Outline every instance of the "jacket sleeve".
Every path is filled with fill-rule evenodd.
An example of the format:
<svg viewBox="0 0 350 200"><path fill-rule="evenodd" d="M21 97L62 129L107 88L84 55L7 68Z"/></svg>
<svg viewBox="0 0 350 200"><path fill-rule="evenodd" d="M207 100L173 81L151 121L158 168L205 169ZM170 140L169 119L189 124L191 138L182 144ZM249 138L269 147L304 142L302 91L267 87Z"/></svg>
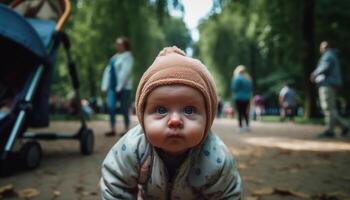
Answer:
<svg viewBox="0 0 350 200"><path fill-rule="evenodd" d="M130 77L132 72L134 61L134 60L131 54L127 56L126 56L122 62L121 62L120 76L118 76L118 82L117 91L119 91L123 88L127 81Z"/></svg>
<svg viewBox="0 0 350 200"><path fill-rule="evenodd" d="M104 72L103 73L101 84L101 89L103 92L107 91L108 86L109 74L109 66L108 64L105 68Z"/></svg>
<svg viewBox="0 0 350 200"><path fill-rule="evenodd" d="M218 175L218 178L206 187L204 196L208 199L217 200L240 200L241 198L242 186L241 178L238 171L237 166L235 161L231 155L227 155L222 168Z"/></svg>
<svg viewBox="0 0 350 200"><path fill-rule="evenodd" d="M315 78L319 75L324 74L326 74L329 70L332 64L332 56L328 53L322 56L316 69L313 71L311 76L314 78Z"/></svg>
<svg viewBox="0 0 350 200"><path fill-rule="evenodd" d="M101 190L101 199L104 200L127 199L136 199L137 189L138 168L138 163L137 158L130 144L128 144L125 138L128 137L123 137L115 144L107 155L102 165L102 176L100 184Z"/></svg>

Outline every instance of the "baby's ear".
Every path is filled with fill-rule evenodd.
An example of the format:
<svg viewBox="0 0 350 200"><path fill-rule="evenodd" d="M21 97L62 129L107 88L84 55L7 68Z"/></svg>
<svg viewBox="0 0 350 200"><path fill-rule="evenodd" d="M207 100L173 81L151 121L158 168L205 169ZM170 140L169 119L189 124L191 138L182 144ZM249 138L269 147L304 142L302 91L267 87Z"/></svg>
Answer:
<svg viewBox="0 0 350 200"><path fill-rule="evenodd" d="M164 49L160 51L158 55L158 57L161 56L165 56L172 53L176 53L183 56L186 56L186 53L182 50L175 46L171 46L173 47L168 47L162 48Z"/></svg>

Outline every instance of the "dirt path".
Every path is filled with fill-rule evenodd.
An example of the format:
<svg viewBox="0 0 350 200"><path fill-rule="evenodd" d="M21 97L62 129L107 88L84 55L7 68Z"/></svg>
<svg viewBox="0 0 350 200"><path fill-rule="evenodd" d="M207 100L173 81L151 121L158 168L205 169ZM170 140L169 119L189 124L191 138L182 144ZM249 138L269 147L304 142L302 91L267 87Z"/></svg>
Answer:
<svg viewBox="0 0 350 200"><path fill-rule="evenodd" d="M224 119L216 120L213 128L214 132L218 133L233 153L238 161L240 172L244 182L244 198L249 200L258 199L262 200L269 199L318 199L322 200L335 199L350 199L350 140L339 138L331 140L321 140L315 139L316 134L322 130L322 126L296 125L289 123L253 123L251 133L237 133L235 121ZM96 152L91 156L81 156L79 152L79 145L77 141L61 141L41 142L44 152L44 156L40 167L33 171L20 172L10 177L0 179L0 187L11 184L16 192L22 191L29 188L40 194L31 199L48 200L52 199L73 200L86 200L99 199L98 183L100 175L100 166L107 152L115 142L117 138L104 138L103 133L107 131L108 123L104 121L89 122L89 126L94 129L96 136ZM78 127L77 122L52 122L50 130L68 131L75 131ZM5 199L23 199L18 196Z"/></svg>

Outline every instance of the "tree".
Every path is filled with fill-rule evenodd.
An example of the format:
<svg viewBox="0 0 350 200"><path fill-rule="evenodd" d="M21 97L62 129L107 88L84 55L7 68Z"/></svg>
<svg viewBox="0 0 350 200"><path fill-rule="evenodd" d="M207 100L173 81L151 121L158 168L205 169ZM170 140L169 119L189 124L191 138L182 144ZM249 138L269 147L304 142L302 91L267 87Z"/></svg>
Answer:
<svg viewBox="0 0 350 200"><path fill-rule="evenodd" d="M90 96L99 95L99 88L103 70L109 59L115 52L114 46L115 38L119 36L128 36L132 45L132 51L135 58L134 74L135 86L144 71L151 63L157 54L165 45L172 44L176 44L184 48L190 44L189 33L184 24L181 20L172 18L168 13L168 5L170 4L177 9L181 9L181 2L173 0L144 1L138 0L133 1L119 0L107 0L91 1L77 0L73 7L73 11L72 16L66 29L71 39L73 55L77 64L81 81L82 96ZM69 87L65 86L61 86L63 82L54 80L53 93L63 94L69 92ZM55 80L61 79L66 80L67 71L59 68L60 72ZM63 57L59 56L59 66L63 65ZM162 25L161 20L164 20L172 26Z"/></svg>
<svg viewBox="0 0 350 200"><path fill-rule="evenodd" d="M255 92L263 93L268 102L273 106L277 106L277 95L285 81L291 84L303 101L306 117L313 116L317 114L314 87L309 81L309 76L315 65L317 48L314 41L331 40L339 48L341 63L345 72L350 72L349 68L343 67L350 64L350 56L344 56L350 53L350 48L344 41L349 40L349 28L347 24L350 19L350 0L343 1L339 0L334 1L330 0L308 1L297 0L293 1L273 0L235 0L231 1L225 0L215 0L216 9L214 7L210 17L202 22L200 26L200 39L196 45L196 55L205 61L215 75L220 88L221 95L226 99L230 97L229 85L233 68L239 64L245 64L253 76ZM350 90L343 89L342 94L348 98L350 97ZM344 77L345 85L350 83L350 78Z"/></svg>

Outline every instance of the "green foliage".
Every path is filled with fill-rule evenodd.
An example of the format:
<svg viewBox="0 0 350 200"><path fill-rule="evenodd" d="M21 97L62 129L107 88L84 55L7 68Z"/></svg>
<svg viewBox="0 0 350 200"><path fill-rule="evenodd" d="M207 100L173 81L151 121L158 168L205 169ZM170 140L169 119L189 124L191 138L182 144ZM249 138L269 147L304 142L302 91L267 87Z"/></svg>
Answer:
<svg viewBox="0 0 350 200"><path fill-rule="evenodd" d="M135 60L134 71L135 88L139 79L144 71L152 62L160 49L167 45L177 45L184 49L191 44L189 32L183 22L179 19L171 18L167 13L167 6L170 2L174 8L182 8L179 1L167 1L163 0L153 1L145 1L137 0L133 1L121 0L77 0L73 7L73 12L69 22L66 27L66 31L70 37L72 45L72 53L78 69L81 85L81 92L84 97L99 95L100 91L100 84L103 71L108 62L109 58L115 53L115 39L120 36L125 36L129 38ZM69 93L70 87L68 83L68 72L65 68L65 60L63 55L59 55L59 60L54 78L53 93L59 95ZM160 18L167 23L165 27L160 22Z"/></svg>
<svg viewBox="0 0 350 200"><path fill-rule="evenodd" d="M346 75L350 73L350 47L348 42L350 38L350 28L349 24L350 18L350 0L323 0L321 1L317 1L316 8L316 40L317 44L324 40L329 40L339 52L340 63L341 63L344 84L341 93L345 94L344 96L348 99L350 99L350 90L346 87L350 85L350 78Z"/></svg>
<svg viewBox="0 0 350 200"><path fill-rule="evenodd" d="M207 20L202 22L200 26L200 32L201 36L195 48L197 56L204 60L216 74L217 80L222 97L229 98L231 93L229 86L233 69L240 64L246 65L254 80L254 89L255 93L262 93L271 102L277 103L277 94L284 82L289 82L303 100L305 84L308 80L305 80L303 73L305 68L303 58L305 51L303 40L303 9L305 2L301 0L290 1L280 0L215 0L216 9L220 12L213 12L211 16ZM349 72L350 57L345 55L350 54L350 48L345 41L349 40L349 34L350 28L347 24L350 20L350 0L339 0L335 1L329 0L320 0L315 2L315 22L316 40L317 44L322 40L330 40L334 42L339 50L343 71ZM343 75L346 85L350 85L350 79ZM344 91L341 93L350 98L350 91ZM314 49L315 53L319 49ZM311 66L312 69L317 66Z"/></svg>
<svg viewBox="0 0 350 200"><path fill-rule="evenodd" d="M164 26L165 44L167 46L171 46L175 45L181 49L185 50L189 45L191 42L191 37L187 28L182 19L167 17L166 22L166 26Z"/></svg>

